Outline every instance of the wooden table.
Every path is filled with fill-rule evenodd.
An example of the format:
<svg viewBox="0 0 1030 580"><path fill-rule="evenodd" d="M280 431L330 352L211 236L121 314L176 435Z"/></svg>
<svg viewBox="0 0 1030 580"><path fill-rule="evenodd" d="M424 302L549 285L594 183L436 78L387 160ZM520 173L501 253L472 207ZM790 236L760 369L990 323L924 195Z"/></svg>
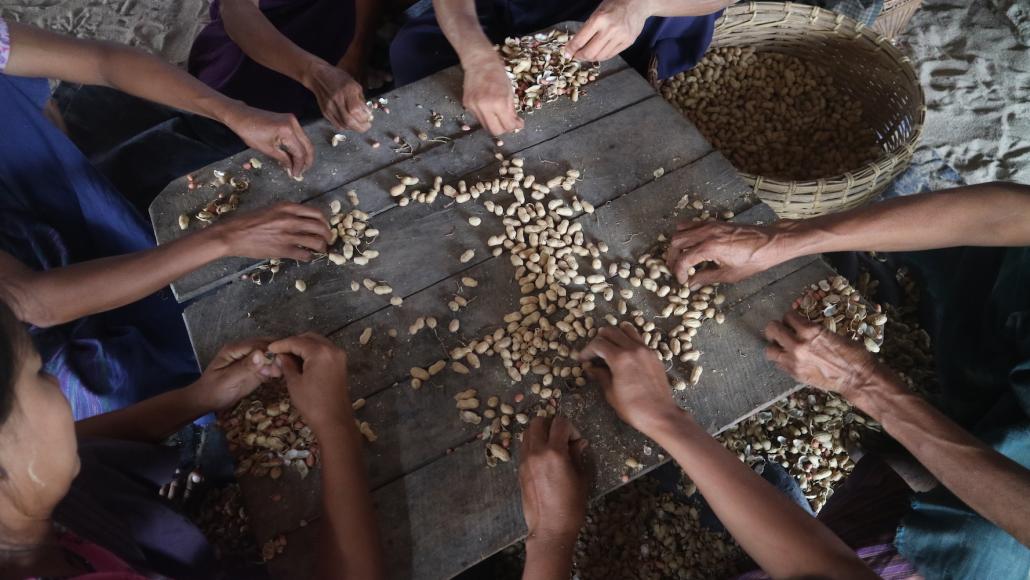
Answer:
<svg viewBox="0 0 1030 580"><path fill-rule="evenodd" d="M466 376L445 371L417 392L409 386L409 367L427 367L454 347L496 329L505 313L517 309L520 294L507 256L492 258L486 240L504 229L479 203L456 204L441 196L435 204L397 207L387 192L399 173L450 181L496 175L495 141L467 115L472 131L459 130L461 72L454 67L388 95L390 115L379 112L369 135L351 134L336 149L328 145L332 130L323 120L306 128L317 148L317 163L301 183L289 179L270 161L252 177L240 211L287 199L325 210L337 198L348 211L346 190L355 189L380 236L373 246L382 256L367 266L286 265L273 283L260 286L238 280L256 261L227 259L182 278L172 286L179 300L195 298L184 314L199 361L205 365L224 342L257 335L280 336L311 330L325 334L350 353L352 397L368 399L358 417L371 423L380 439L366 446L370 479L391 574L398 578L447 578L525 536L515 461L490 468L485 465L481 428L461 423L452 395L472 385L482 401L494 394L509 402L517 389L530 401L529 384L513 385L497 357L483 358L483 367ZM576 216L588 238L606 241L610 249L606 260L633 260L679 220L698 213L676 207L684 194L709 200L707 208L736 211L738 221L754 223L776 219L769 209L755 201L728 162L635 72L618 60L603 66L601 79L586 88L578 103L560 100L526 117L526 130L505 139L500 151L525 158L527 172L546 179L573 167L584 173L574 192L598 208L594 214ZM761 330L769 320L780 317L802 289L832 273L821 260L799 259L726 289L726 323L707 323L696 338L704 371L700 383L674 395L712 433L718 432L792 390L796 383L764 361ZM278 481L245 477L241 482L258 544L281 533L289 539L286 552L268 564L275 577L309 578L316 526L302 526L318 517L321 489L317 472L302 480L291 470ZM636 478L668 460L660 448L618 420L595 386L564 389L561 408L591 441L596 467L593 498L620 487L630 455L645 465ZM171 184L150 207L157 237L163 243L180 235L176 217L204 206L207 194L187 190L185 177ZM393 153L391 136L400 132L411 143L417 131L448 136L454 143L422 145L414 157ZM351 281L366 278L388 281L405 304L391 307L386 296L351 290ZM455 336L446 331L449 299L459 291L473 302L459 314L461 329ZM220 168L234 176L254 153L245 152L196 173L203 177ZM441 328L409 337L407 327L419 316L437 316ZM653 314L665 300L638 291L632 304ZM426 122L432 110L446 117L443 127L435 130ZM375 329L371 343L360 348L357 337L366 326ZM476 249L475 260L462 265L457 258L467 248ZM599 298L596 321L615 308ZM481 285L461 290L461 276L475 277ZM690 369L678 363L669 370L677 378ZM484 217L479 229L467 224L469 215ZM306 293L294 290L296 278L307 280ZM387 328L398 329L398 338L387 337Z"/></svg>

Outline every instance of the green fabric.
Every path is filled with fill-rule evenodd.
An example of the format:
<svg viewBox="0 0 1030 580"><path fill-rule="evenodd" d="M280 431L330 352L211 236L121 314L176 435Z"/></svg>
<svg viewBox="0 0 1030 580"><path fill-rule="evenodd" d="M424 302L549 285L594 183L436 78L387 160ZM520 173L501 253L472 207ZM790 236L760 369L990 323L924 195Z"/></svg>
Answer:
<svg viewBox="0 0 1030 580"><path fill-rule="evenodd" d="M961 248L913 254L907 260L922 277L932 310L927 324L935 341L942 390L937 405L984 442L1025 467L1030 468L1030 248ZM896 541L898 549L926 578L1030 579L1030 550L999 528L983 519L942 487L930 493L916 495L911 513L904 519Z"/></svg>

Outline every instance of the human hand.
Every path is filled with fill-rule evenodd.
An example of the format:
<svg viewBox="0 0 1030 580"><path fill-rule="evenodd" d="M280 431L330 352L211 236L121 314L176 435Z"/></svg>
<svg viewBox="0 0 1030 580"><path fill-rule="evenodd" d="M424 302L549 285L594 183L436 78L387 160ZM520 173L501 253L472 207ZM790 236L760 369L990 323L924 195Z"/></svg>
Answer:
<svg viewBox="0 0 1030 580"><path fill-rule="evenodd" d="M530 537L571 543L577 537L585 518L588 482L585 466L585 453L588 443L567 419L559 415L553 418L535 417L525 432L520 454L519 476L524 514Z"/></svg>
<svg viewBox="0 0 1030 580"><path fill-rule="evenodd" d="M243 140L246 145L265 154L274 159L292 176L299 177L313 164L315 154L313 145L293 115L268 112L241 104L228 117L226 125Z"/></svg>
<svg viewBox="0 0 1030 580"><path fill-rule="evenodd" d="M367 105L361 84L350 74L341 68L320 62L311 67L304 84L314 93L324 117L339 130L349 129L360 132L368 131L371 127L372 114Z"/></svg>
<svg viewBox="0 0 1030 580"><path fill-rule="evenodd" d="M281 370L264 355L269 341L262 339L253 339L224 345L204 371L199 380L186 388L194 401L207 412L228 409L250 394L263 382L281 376Z"/></svg>
<svg viewBox="0 0 1030 580"><path fill-rule="evenodd" d="M258 259L289 258L301 261L312 260L311 252L325 252L331 239L331 234L327 220L318 210L295 203L281 202L270 207L238 214L220 220L207 230L221 239L226 246L226 255Z"/></svg>
<svg viewBox="0 0 1030 580"><path fill-rule="evenodd" d="M524 127L524 120L515 113L514 94L511 82L498 55L492 49L482 52L462 62L464 73L463 106L472 112L482 125L495 136L519 130Z"/></svg>
<svg viewBox="0 0 1030 580"><path fill-rule="evenodd" d="M348 425L352 422L352 407L349 396L349 384L346 353L321 335L310 332L276 341L269 345L268 350L279 355L278 360L290 395L291 401L314 431L318 432L333 426Z"/></svg>
<svg viewBox="0 0 1030 580"><path fill-rule="evenodd" d="M677 226L677 231L672 237L665 257L668 265L681 284L687 283L689 270L705 262L713 262L715 267L701 269L689 276L691 287L715 283L731 283L740 281L785 261L791 257L777 243L774 228L770 227L719 222L686 222Z"/></svg>
<svg viewBox="0 0 1030 580"><path fill-rule="evenodd" d="M826 391L837 392L853 402L862 387L869 384L884 372L877 360L865 348L861 342L847 340L824 327L809 321L795 311L790 311L785 315L783 322L773 321L765 328L765 334L770 343L766 349L766 357L798 381Z"/></svg>
<svg viewBox="0 0 1030 580"><path fill-rule="evenodd" d="M603 327L595 337L579 354L579 361L586 363L596 358L602 359L608 368L589 365L586 369L588 376L601 383L606 399L623 421L645 434L668 419L682 416L682 411L672 398L670 385L664 368L656 354L648 348L632 325L624 322L617 327Z"/></svg>
<svg viewBox="0 0 1030 580"><path fill-rule="evenodd" d="M643 30L646 19L651 15L648 9L648 2L637 0L604 0L592 14L582 27L566 45L565 52L567 57L585 61L605 61L617 55L632 45Z"/></svg>

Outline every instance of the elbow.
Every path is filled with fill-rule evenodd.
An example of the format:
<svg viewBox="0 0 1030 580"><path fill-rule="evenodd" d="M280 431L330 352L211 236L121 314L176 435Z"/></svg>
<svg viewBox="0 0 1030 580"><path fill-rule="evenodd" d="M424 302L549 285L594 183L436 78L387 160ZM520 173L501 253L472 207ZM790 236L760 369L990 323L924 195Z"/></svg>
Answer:
<svg viewBox="0 0 1030 580"><path fill-rule="evenodd" d="M38 284L31 280L18 280L5 283L0 289L4 300L12 310L15 315L21 322L41 328L49 328L71 321L66 317L62 316L60 312L44 298Z"/></svg>

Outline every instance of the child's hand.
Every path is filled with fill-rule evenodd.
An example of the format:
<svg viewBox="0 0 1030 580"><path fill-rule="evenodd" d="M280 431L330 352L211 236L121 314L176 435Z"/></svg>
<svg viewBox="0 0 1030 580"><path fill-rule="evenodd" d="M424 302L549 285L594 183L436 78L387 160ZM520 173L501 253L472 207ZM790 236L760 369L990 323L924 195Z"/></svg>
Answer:
<svg viewBox="0 0 1030 580"><path fill-rule="evenodd" d="M278 362L286 381L292 403L316 433L330 426L352 423L352 406L350 401L346 353L322 336L311 332L277 341L269 345L268 350L279 355Z"/></svg>
<svg viewBox="0 0 1030 580"><path fill-rule="evenodd" d="M225 345L214 358L198 381L187 388L200 407L209 411L218 411L230 408L252 392L263 382L281 376L280 368L263 355L269 343L264 339L253 339Z"/></svg>

